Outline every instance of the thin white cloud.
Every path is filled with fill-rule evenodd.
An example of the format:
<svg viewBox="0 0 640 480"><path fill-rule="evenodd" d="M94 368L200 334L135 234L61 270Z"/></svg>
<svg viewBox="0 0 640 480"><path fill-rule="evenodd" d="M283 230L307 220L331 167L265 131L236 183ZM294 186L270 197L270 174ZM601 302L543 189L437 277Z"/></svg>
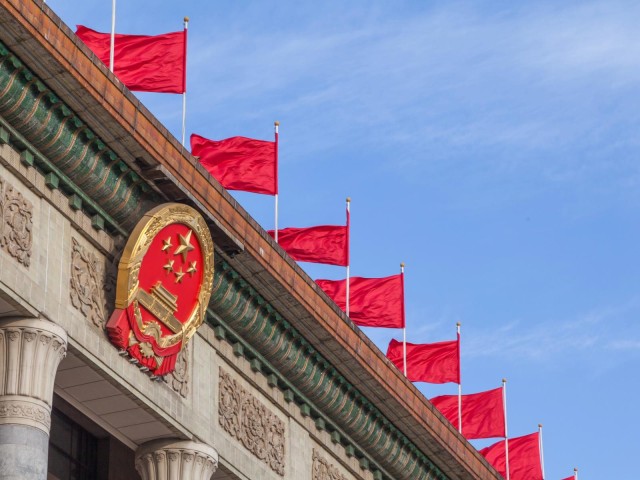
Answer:
<svg viewBox="0 0 640 480"><path fill-rule="evenodd" d="M616 87L631 82L637 83L640 79L640 45L638 41L637 16L640 12L637 4L626 2L590 2L567 8L560 8L555 15L544 14L534 17L532 22L522 31L522 39L538 51L535 55L528 55L524 60L530 67L542 69L545 74L555 81L595 74L614 83Z"/></svg>
<svg viewBox="0 0 640 480"><path fill-rule="evenodd" d="M636 351L640 352L640 339L628 339L624 340L618 340L610 342L607 346L613 350Z"/></svg>
<svg viewBox="0 0 640 480"><path fill-rule="evenodd" d="M379 168L386 163L396 172L411 171L413 181L420 177L415 173L431 163L464 156L486 163L491 169L518 168L524 152L561 151L576 143L592 143L614 128L625 110L602 115L596 99L608 95L614 89L640 81L640 34L633 24L630 10L640 12L638 7L596 2L585 4L551 4L508 9L488 14L484 7L458 3L412 12L412 17L396 17L379 9L362 14L362 5L342 8L341 21L331 24L332 12L325 12L282 31L244 32L238 24L222 25L217 33L192 37L190 63L195 103L190 113L214 123L225 123L225 119L214 120L216 112L235 107L245 119L286 117L288 131L297 141L288 143L284 162L302 161L323 151L337 150L346 145L375 145L381 149L377 158L367 159ZM551 182L580 181L576 167L586 163L583 171L592 174L601 160L554 156L551 162L538 155ZM633 133L624 130L600 148L611 149L637 142ZM477 156L474 152L485 150L499 154ZM399 149L406 151L400 159L393 153Z"/></svg>
<svg viewBox="0 0 640 480"><path fill-rule="evenodd" d="M640 313L640 296L636 296L620 305L595 309L587 312L576 318L563 321L543 319L534 327L528 327L520 321L514 321L491 331L482 330L465 336L463 355L470 358L488 356L496 356L514 359L524 359L540 361L551 361L558 355L564 355L568 352L581 353L587 352L595 358L602 357L608 350L633 350L640 349L640 341L626 339L626 335L636 335L640 333L635 325L634 317ZM627 325L630 330L623 328L623 325ZM610 326L616 324L616 329Z"/></svg>

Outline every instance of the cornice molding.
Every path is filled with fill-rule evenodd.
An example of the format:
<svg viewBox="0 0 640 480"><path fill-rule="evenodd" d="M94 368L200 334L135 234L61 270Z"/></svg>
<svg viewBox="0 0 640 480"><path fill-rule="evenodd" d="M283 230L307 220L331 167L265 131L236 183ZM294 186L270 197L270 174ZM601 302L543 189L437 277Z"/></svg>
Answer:
<svg viewBox="0 0 640 480"><path fill-rule="evenodd" d="M141 216L159 201L149 185L121 159L54 93L25 66L4 44L0 41L0 116L7 124L3 129L6 143L14 143L23 153L22 159L24 163L35 167L47 176L47 186L63 190L74 208L84 210L93 217L95 228L105 228L115 233L124 234L126 230L131 230Z"/></svg>

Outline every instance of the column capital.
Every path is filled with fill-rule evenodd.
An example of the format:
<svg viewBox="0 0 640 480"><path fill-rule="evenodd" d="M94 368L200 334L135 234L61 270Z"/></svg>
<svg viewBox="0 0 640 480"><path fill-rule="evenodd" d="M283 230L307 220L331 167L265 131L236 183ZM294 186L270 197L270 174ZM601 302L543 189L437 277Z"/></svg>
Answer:
<svg viewBox="0 0 640 480"><path fill-rule="evenodd" d="M218 454L215 449L205 444L187 440L167 439L162 439L143 444L137 449L135 465L143 480L209 480L217 468L218 464Z"/></svg>
<svg viewBox="0 0 640 480"><path fill-rule="evenodd" d="M48 435L50 427L50 416L55 376L60 362L66 354L67 342L66 332L60 326L42 319L9 319L0 319L0 424L20 424L34 427L44 431Z"/></svg>

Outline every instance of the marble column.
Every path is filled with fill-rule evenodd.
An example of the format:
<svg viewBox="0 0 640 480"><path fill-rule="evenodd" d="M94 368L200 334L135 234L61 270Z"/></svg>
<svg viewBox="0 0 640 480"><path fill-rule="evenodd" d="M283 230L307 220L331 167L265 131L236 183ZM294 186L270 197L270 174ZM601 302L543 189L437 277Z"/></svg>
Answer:
<svg viewBox="0 0 640 480"><path fill-rule="evenodd" d="M42 319L0 319L0 470L4 478L18 479L46 479L47 471L49 433L51 422L51 409L55 376L59 364L66 354L67 338L66 332L58 325Z"/></svg>
<svg viewBox="0 0 640 480"><path fill-rule="evenodd" d="M192 441L171 439L163 439L142 444L136 452L136 461L135 465L143 480L209 480L217 468L218 464L218 454L215 449L205 444Z"/></svg>

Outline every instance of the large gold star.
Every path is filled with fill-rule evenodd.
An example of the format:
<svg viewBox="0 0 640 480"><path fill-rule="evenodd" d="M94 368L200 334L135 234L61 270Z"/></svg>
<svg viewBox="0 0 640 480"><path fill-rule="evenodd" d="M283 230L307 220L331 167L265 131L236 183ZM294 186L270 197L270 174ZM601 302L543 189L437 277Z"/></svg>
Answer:
<svg viewBox="0 0 640 480"><path fill-rule="evenodd" d="M165 240L163 240L163 244L162 251L167 251L172 245L171 241L171 237L169 237Z"/></svg>
<svg viewBox="0 0 640 480"><path fill-rule="evenodd" d="M185 238L185 236L178 234L180 244L174 252L174 255L179 255L181 254L183 258L183 262L185 262L189 251L190 252L196 248L190 243L191 234L194 233L190 229L188 233Z"/></svg>
<svg viewBox="0 0 640 480"><path fill-rule="evenodd" d="M185 274L186 273L182 271L182 268L179 269L181 270L176 270L174 273L176 277L176 279L175 283L181 283L183 278Z"/></svg>
<svg viewBox="0 0 640 480"><path fill-rule="evenodd" d="M162 267L168 272L172 272L173 270L173 266L175 261L174 260L170 260Z"/></svg>

